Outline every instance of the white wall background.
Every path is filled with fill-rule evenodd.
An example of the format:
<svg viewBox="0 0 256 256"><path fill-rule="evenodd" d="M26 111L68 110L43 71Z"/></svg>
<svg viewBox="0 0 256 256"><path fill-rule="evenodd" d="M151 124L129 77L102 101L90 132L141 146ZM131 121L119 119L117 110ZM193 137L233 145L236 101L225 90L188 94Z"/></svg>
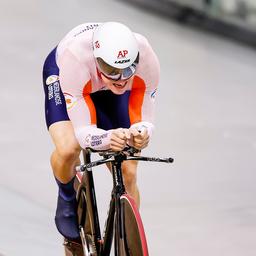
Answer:
<svg viewBox="0 0 256 256"><path fill-rule="evenodd" d="M161 78L157 101L156 131L150 147L144 152L148 155L172 156L176 159L174 165L148 164L140 164L139 181L142 198L141 210L149 243L150 255L203 256L254 256L256 252L256 221L255 182L256 126L255 81L256 51L228 40L180 26L161 16L154 16L122 1L109 0L77 1L58 0L54 1L29 0L19 1L0 1L0 57L1 87L0 98L1 103L0 142L0 254L7 256L27 255L63 255L61 239L54 226L54 216L57 189L49 166L49 156L53 148L44 122L44 97L41 79L42 65L47 54L70 29L83 22L116 20L124 23L147 37L158 55L161 65ZM107 171L96 171L95 176L99 202L101 206L101 218L104 218L111 182Z"/></svg>

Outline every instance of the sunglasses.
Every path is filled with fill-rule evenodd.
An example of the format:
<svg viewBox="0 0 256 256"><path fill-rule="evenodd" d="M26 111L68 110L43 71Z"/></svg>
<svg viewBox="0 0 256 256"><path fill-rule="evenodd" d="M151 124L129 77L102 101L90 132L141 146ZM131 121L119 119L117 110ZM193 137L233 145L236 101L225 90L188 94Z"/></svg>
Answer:
<svg viewBox="0 0 256 256"><path fill-rule="evenodd" d="M108 79L115 81L122 80L127 80L133 76L135 74L137 65L139 61L139 53L136 59L132 65L123 69L115 68L109 65L102 60L104 59L98 58L97 59L97 65L101 74Z"/></svg>
<svg viewBox="0 0 256 256"><path fill-rule="evenodd" d="M111 74L107 74L101 70L100 71L101 74L108 79L115 81L122 80L127 80L132 77L135 73L136 69L136 67L133 63L131 66L124 69L120 70L117 72L116 73L112 72Z"/></svg>

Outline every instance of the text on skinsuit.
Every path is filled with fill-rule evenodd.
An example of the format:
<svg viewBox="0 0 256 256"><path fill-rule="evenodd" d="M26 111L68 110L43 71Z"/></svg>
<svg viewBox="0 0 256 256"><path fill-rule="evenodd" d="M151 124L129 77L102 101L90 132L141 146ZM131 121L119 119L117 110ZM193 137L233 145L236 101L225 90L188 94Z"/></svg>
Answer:
<svg viewBox="0 0 256 256"><path fill-rule="evenodd" d="M90 24L92 25L88 25L83 29L73 36L75 37L81 34L82 33L83 33L89 30L94 29L94 28L99 26L99 24Z"/></svg>
<svg viewBox="0 0 256 256"><path fill-rule="evenodd" d="M95 135L91 137L91 146L97 146L103 144L102 139L106 138L108 135L108 133L105 133L101 135Z"/></svg>
<svg viewBox="0 0 256 256"><path fill-rule="evenodd" d="M60 86L58 81L53 83L49 85L48 86L48 98L50 101L53 97L54 98L56 106L62 104L62 102L60 92Z"/></svg>
<svg viewBox="0 0 256 256"><path fill-rule="evenodd" d="M51 100L54 96L53 92L53 88L52 84L48 86L48 99Z"/></svg>
<svg viewBox="0 0 256 256"><path fill-rule="evenodd" d="M55 82L53 85L54 89L54 92L55 104L58 105L62 104L60 93L60 87L59 82Z"/></svg>
<svg viewBox="0 0 256 256"><path fill-rule="evenodd" d="M92 141L91 144L92 147L95 146L101 145L102 144L102 140L97 140L99 141Z"/></svg>
<svg viewBox="0 0 256 256"><path fill-rule="evenodd" d="M102 139L106 138L108 134L106 133L105 133L101 135L95 135L91 137L92 142L93 141Z"/></svg>

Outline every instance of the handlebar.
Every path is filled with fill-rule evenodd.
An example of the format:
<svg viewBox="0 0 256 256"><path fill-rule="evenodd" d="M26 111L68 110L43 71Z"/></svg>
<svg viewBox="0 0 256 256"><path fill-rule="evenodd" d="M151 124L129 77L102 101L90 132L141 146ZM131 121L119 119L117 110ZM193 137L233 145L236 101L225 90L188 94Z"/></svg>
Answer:
<svg viewBox="0 0 256 256"><path fill-rule="evenodd" d="M140 150L139 150L133 147L127 145L122 151L118 151L104 150L97 150L90 148L86 148L86 152L87 151L90 153L98 153L99 155L104 157L105 158L109 158L109 157L118 155L123 154L133 155L137 153L139 153L142 151Z"/></svg>
<svg viewBox="0 0 256 256"><path fill-rule="evenodd" d="M142 152L132 147L127 147L121 151L116 152L107 150L99 151L89 148L85 149L90 153L97 153L104 158L102 159L88 163L78 166L75 168L77 172L82 172L91 168L97 166L110 162L121 162L130 160L145 161L158 162L171 163L175 160L172 158L163 158L151 157L137 156L134 154Z"/></svg>

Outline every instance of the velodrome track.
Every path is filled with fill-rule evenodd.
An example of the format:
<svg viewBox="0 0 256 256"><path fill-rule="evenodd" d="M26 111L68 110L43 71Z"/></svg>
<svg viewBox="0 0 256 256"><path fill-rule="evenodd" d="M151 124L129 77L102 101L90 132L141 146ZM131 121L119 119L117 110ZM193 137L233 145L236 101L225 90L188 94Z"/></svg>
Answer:
<svg viewBox="0 0 256 256"><path fill-rule="evenodd" d="M144 163L140 165L138 181L140 186L142 200L141 211L148 239L150 255L185 256L254 256L256 252L256 195L255 177L256 165L255 161L256 149L256 86L255 81L256 51L252 49L228 40L178 25L165 18L145 12L121 1L107 0L81 1L68 1L30 0L18 1L11 0L0 2L0 31L1 35L0 60L1 73L0 174L0 256L54 256L63 255L61 239L55 228L54 221L57 188L50 169L49 156L53 148L44 122L44 98L41 77L42 64L47 54L70 29L83 22L116 20L124 23L147 37L158 55L161 65L161 79L157 98L156 129L151 145L144 153L146 155L173 156L176 162L172 165ZM108 172L98 170L95 174L97 194L101 211L100 218L104 219L110 191L111 178Z"/></svg>

